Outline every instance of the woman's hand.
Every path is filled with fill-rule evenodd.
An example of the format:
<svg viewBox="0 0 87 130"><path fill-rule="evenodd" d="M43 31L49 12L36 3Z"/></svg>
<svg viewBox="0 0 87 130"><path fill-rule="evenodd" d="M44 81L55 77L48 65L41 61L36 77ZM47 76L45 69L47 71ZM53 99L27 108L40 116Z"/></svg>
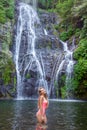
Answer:
<svg viewBox="0 0 87 130"><path fill-rule="evenodd" d="M42 121L44 121L44 116L42 116Z"/></svg>

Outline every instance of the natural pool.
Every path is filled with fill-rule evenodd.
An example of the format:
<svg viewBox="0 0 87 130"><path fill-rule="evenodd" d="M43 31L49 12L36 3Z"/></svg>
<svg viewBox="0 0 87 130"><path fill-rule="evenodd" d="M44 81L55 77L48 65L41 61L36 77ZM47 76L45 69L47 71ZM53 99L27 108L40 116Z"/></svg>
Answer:
<svg viewBox="0 0 87 130"><path fill-rule="evenodd" d="M39 126L38 126L35 115L37 111L37 100L0 100L0 130L87 130L87 102L80 101L76 101L60 100L50 100L49 103L49 107L47 111L47 115L48 121L47 125Z"/></svg>

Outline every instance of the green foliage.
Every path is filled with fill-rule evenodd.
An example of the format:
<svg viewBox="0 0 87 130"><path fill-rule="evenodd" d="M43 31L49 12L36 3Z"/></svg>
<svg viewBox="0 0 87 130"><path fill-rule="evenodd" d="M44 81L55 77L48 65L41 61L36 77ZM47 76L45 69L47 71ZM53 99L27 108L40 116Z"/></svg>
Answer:
<svg viewBox="0 0 87 130"><path fill-rule="evenodd" d="M28 79L32 77L31 76L28 72L28 74L26 74L26 78Z"/></svg>
<svg viewBox="0 0 87 130"><path fill-rule="evenodd" d="M87 17L84 21L83 27L81 33L80 37L83 38L87 37Z"/></svg>
<svg viewBox="0 0 87 130"><path fill-rule="evenodd" d="M0 78L3 82L3 85L8 87L8 85L11 85L11 89L9 86L9 95L7 92L5 96L11 96L10 94L14 92L15 92L16 82L16 75L14 75L15 71L15 67L13 61L11 51L10 53L9 48L12 42L12 32L11 34L12 30L12 22L14 21L9 19L13 19L14 15L14 0L0 0L0 43L1 41L0 45L1 43L0 58ZM6 25L3 25L4 24Z"/></svg>
<svg viewBox="0 0 87 130"><path fill-rule="evenodd" d="M7 20L8 19L6 18L13 19L14 15L14 0L7 0L9 1L5 0L0 0L0 23L4 24Z"/></svg>
<svg viewBox="0 0 87 130"><path fill-rule="evenodd" d="M11 7L6 10L6 15L9 19L13 19L14 17L14 12L13 7Z"/></svg>
<svg viewBox="0 0 87 130"><path fill-rule="evenodd" d="M66 91L66 87L65 86L61 88L62 98L62 99L66 98L66 94L67 96Z"/></svg>
<svg viewBox="0 0 87 130"><path fill-rule="evenodd" d="M38 4L39 2L40 4L44 9L48 9L55 8L56 4L58 0L38 0Z"/></svg>
<svg viewBox="0 0 87 130"><path fill-rule="evenodd" d="M73 35L74 31L74 29L70 26L69 25L68 32L68 37L71 37Z"/></svg>
<svg viewBox="0 0 87 130"><path fill-rule="evenodd" d="M57 2L56 9L55 9L60 15L63 19L60 25L60 27L58 27L58 28L61 33L61 30L63 34L61 34L60 38L62 38L62 40L66 40L68 39L74 34L78 39L85 38L87 37L87 14L86 16L87 12L87 1L83 0L85 1L77 0L61 0ZM68 26L71 25L72 25L73 29L74 30L70 30L70 32Z"/></svg>
<svg viewBox="0 0 87 130"><path fill-rule="evenodd" d="M79 28L76 28L75 33L76 38L79 37L80 37L81 31Z"/></svg>
<svg viewBox="0 0 87 130"><path fill-rule="evenodd" d="M3 5L3 7L9 7L10 1L11 0L6 1L8 0L0 0L0 5Z"/></svg>
<svg viewBox="0 0 87 130"><path fill-rule="evenodd" d="M74 31L73 30L71 27L68 27L68 30L66 31L61 32L60 37L61 40L65 41L69 39L70 37L71 36L72 36Z"/></svg>
<svg viewBox="0 0 87 130"><path fill-rule="evenodd" d="M55 25L54 26L54 27L57 31L59 28L59 24Z"/></svg>
<svg viewBox="0 0 87 130"><path fill-rule="evenodd" d="M0 23L4 24L6 21L5 8L4 10L3 6L0 5Z"/></svg>
<svg viewBox="0 0 87 130"><path fill-rule="evenodd" d="M82 96L86 94L87 84L87 39L85 38L86 39L81 39L79 43L78 48L75 50L74 55L74 59L78 60L77 61L77 63L74 67L74 78L72 84L73 82L73 90L75 91L76 95L80 95L81 93Z"/></svg>
<svg viewBox="0 0 87 130"><path fill-rule="evenodd" d="M76 24L78 26L78 20L80 25L82 29L81 31L80 29L80 38L84 38L87 37L87 1L85 0L81 1L81 0L80 1L78 0L76 1L74 0L74 6L73 6L71 14L74 19L78 19L77 20L77 21L75 20L76 22L72 24Z"/></svg>
<svg viewBox="0 0 87 130"><path fill-rule="evenodd" d="M58 13L64 18L68 17L68 16L71 12L71 8L73 5L73 0L66 0L62 2L58 2L57 6L56 7Z"/></svg>
<svg viewBox="0 0 87 130"><path fill-rule="evenodd" d="M3 51L4 52L0 52L0 72L2 76L0 78L3 79L5 85L7 85L13 82L13 78L12 75L15 71L15 67L12 60L11 56L7 53Z"/></svg>
<svg viewBox="0 0 87 130"><path fill-rule="evenodd" d="M9 47L10 47L12 43L12 39L11 30L9 28L7 32L4 36L4 39L2 45L2 50L7 51L9 51Z"/></svg>
<svg viewBox="0 0 87 130"><path fill-rule="evenodd" d="M68 33L66 32L62 32L60 35L60 39L64 41L68 40L69 36L68 38Z"/></svg>
<svg viewBox="0 0 87 130"><path fill-rule="evenodd" d="M8 51L9 48L7 43L4 42L2 45L2 50L7 51Z"/></svg>
<svg viewBox="0 0 87 130"><path fill-rule="evenodd" d="M67 90L65 84L66 79L66 75L65 74L61 76L61 87L62 85L61 90L61 95L63 99L66 98L67 92Z"/></svg>
<svg viewBox="0 0 87 130"><path fill-rule="evenodd" d="M79 43L79 45L77 49L75 50L74 55L74 59L78 60L83 58L86 59L87 59L87 39L82 39Z"/></svg>
<svg viewBox="0 0 87 130"><path fill-rule="evenodd" d="M6 65L5 64L4 73L2 75L3 81L4 79L4 84L7 85L11 83L11 76L13 68L12 70L13 66L13 64L11 60L12 59L8 59L8 61Z"/></svg>
<svg viewBox="0 0 87 130"><path fill-rule="evenodd" d="M85 16L87 12L86 8L87 10L87 1L85 0L81 1L83 0L74 0L74 5L72 9L72 15L76 17L79 16L84 17L84 14Z"/></svg>
<svg viewBox="0 0 87 130"><path fill-rule="evenodd" d="M81 59L80 59L76 65L75 64L74 71L76 73L74 73L77 80L81 81L84 77L85 79L85 77L87 74L87 60Z"/></svg>
<svg viewBox="0 0 87 130"><path fill-rule="evenodd" d="M17 80L15 76L14 78L14 86L16 86L17 82Z"/></svg>
<svg viewBox="0 0 87 130"><path fill-rule="evenodd" d="M74 67L74 78L72 84L73 82L73 86L74 94L75 92L78 96L80 94L85 95L86 94L87 84L87 60L81 59L80 59L76 65Z"/></svg>
<svg viewBox="0 0 87 130"><path fill-rule="evenodd" d="M3 74L3 78L5 85L9 84L10 82L11 76L10 78L11 71L9 67L9 65L7 65L5 69Z"/></svg>
<svg viewBox="0 0 87 130"><path fill-rule="evenodd" d="M73 88L71 88L73 92L77 90L79 86L79 82L74 76L74 79L73 77L71 81L72 87Z"/></svg>

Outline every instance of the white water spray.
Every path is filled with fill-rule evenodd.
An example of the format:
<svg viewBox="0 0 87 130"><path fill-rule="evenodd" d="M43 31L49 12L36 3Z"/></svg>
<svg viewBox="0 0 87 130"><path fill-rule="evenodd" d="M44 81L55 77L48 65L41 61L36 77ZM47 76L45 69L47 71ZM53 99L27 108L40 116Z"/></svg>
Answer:
<svg viewBox="0 0 87 130"><path fill-rule="evenodd" d="M65 54L64 60L62 60L57 71L56 76L56 81L60 80L59 79L59 75L61 72L64 66L64 64L67 64L66 69L66 85L67 89L66 87L68 93L68 87L70 84L70 82L72 77L73 67L74 63L73 58L73 52L68 49L67 43L60 40L61 44L62 43ZM58 85L58 87L59 87L59 86Z"/></svg>
<svg viewBox="0 0 87 130"><path fill-rule="evenodd" d="M67 43L60 40L60 41L62 44L64 48L65 54L65 61L67 62L66 75L66 82L68 82L69 78L70 80L72 75L74 62L73 59L73 52L68 49Z"/></svg>
<svg viewBox="0 0 87 130"><path fill-rule="evenodd" d="M44 34L47 35L49 34L47 32L45 28L44 30Z"/></svg>

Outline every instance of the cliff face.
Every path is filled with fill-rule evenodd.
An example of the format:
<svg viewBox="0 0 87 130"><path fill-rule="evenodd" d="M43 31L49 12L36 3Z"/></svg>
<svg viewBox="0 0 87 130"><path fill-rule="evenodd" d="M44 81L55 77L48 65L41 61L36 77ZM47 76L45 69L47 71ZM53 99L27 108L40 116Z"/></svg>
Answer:
<svg viewBox="0 0 87 130"><path fill-rule="evenodd" d="M14 6L14 1L12 0L8 0L7 2L4 0L3 1L1 0L0 3L0 16L1 14L0 19L0 98L7 97L14 97L15 95L15 88L16 82L15 71L15 67L13 61L13 56L11 51L11 47L13 43L12 38L13 40L13 34L14 18L13 12Z"/></svg>
<svg viewBox="0 0 87 130"><path fill-rule="evenodd" d="M57 97L59 95L57 94L56 89L58 89L58 86L56 86L56 81L55 83L54 78L56 74L56 70L58 69L59 65L58 61L60 56L60 62L63 58L63 48L59 42L58 37L64 41L68 40L68 45L70 48L72 41L73 37L75 37L75 41L76 47L74 53L74 58L77 62L74 68L74 74L73 72L74 77L72 80L72 86L70 89L73 94L76 98L80 98L87 99L87 64L87 56L86 52L87 40L86 36L87 34L87 17L85 11L86 13L87 1L85 5L83 1L82 7L78 4L79 0L77 0L78 2L73 1L75 6L71 8L73 12L67 11L62 12L63 5L64 7L68 7L64 9L66 10L69 9L70 11L71 7L71 6L63 4L65 2L60 2L58 3L58 1L53 2L52 0L47 2L50 2L46 5L40 0L38 0L38 6L39 6L37 10L40 20L40 24L36 26L37 37L35 45L36 53L38 57L39 60L40 58L40 63L42 63L41 58L42 58L45 68L44 67L45 74L45 78L48 84L48 87L51 88L51 96L55 95L53 92L55 88L55 92ZM13 60L14 54L13 50L11 48L15 49L15 45L16 25L14 27L14 23L18 23L17 22L18 16L18 3L20 2L24 2L28 4L31 4L37 0L15 0L15 4L13 0L0 0L0 52L0 96L1 98L6 97L15 97L16 95L16 76L15 65ZM26 73L25 78L23 82L24 86L24 90L25 95L30 96L34 96L37 92L37 86L38 74L37 67L33 64L30 71L26 71ZM24 30L22 40L21 50L20 57L20 62L22 61L23 47L23 45L27 44L26 38L27 30ZM62 89L62 93L64 93L64 98L65 96L65 91L66 91L64 87L65 86L64 81L65 83L65 70L61 73L63 73L63 77L61 78L60 76L60 86L62 85L63 91ZM62 17L63 15L62 21L58 18L58 14L53 13L49 13L47 9L53 9L54 12L59 12ZM23 75L23 69L22 67L21 76ZM15 14L15 19L14 16L14 9L16 9ZM25 47L25 53L27 48L28 47ZM65 15L66 12L69 15ZM54 6L53 4L49 3L54 3ZM77 7L78 5L78 9L77 11ZM54 8L55 6L56 10ZM56 6L57 3L58 5ZM84 50L83 48L84 45Z"/></svg>

